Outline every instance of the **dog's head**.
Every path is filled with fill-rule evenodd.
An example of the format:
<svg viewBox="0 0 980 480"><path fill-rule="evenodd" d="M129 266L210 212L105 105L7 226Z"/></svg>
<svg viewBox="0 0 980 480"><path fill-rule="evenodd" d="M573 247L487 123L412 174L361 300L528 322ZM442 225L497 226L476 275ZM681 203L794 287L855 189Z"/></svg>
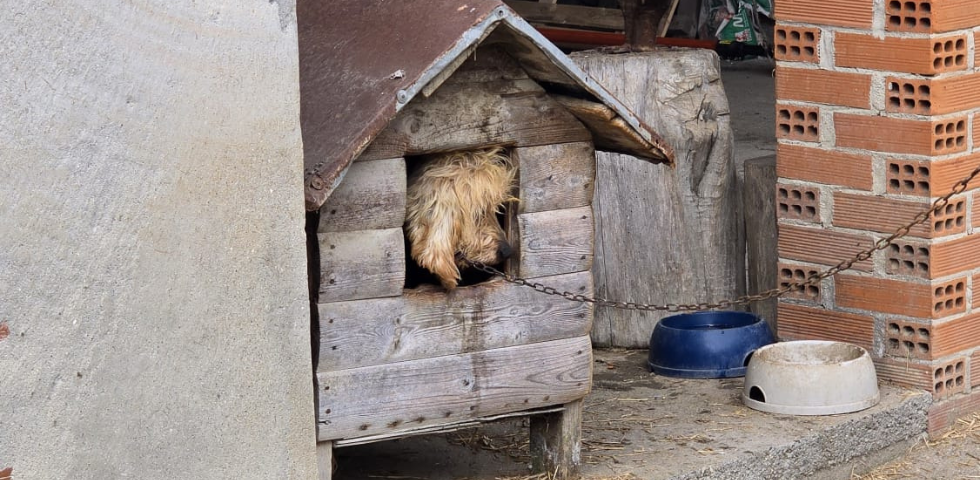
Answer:
<svg viewBox="0 0 980 480"><path fill-rule="evenodd" d="M437 276L444 287L451 290L456 287L460 278L460 268L467 266L457 255L471 261L496 265L511 255L513 251L496 217L506 202L515 200L512 195L516 171L509 157L499 148L483 150L455 152L428 157L408 181L406 232L411 244L411 254L417 263Z"/></svg>

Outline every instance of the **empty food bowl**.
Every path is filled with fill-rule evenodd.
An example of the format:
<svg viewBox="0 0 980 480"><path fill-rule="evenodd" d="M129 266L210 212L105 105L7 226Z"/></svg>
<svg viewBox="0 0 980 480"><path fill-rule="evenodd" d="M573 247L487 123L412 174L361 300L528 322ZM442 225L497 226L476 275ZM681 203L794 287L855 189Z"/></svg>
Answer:
<svg viewBox="0 0 980 480"><path fill-rule="evenodd" d="M742 400L748 407L765 412L798 415L824 415L856 412L876 405L880 398L875 368L870 356L865 349L849 343L828 341L793 341L774 344L758 349L751 358L746 373Z"/></svg>
<svg viewBox="0 0 980 480"><path fill-rule="evenodd" d="M746 365L753 351L760 347L773 343L775 338L767 323L760 317L751 313L728 311L714 311L675 315L664 318L657 323L651 335L648 365L653 372L664 376L688 378L723 378L744 376Z"/></svg>

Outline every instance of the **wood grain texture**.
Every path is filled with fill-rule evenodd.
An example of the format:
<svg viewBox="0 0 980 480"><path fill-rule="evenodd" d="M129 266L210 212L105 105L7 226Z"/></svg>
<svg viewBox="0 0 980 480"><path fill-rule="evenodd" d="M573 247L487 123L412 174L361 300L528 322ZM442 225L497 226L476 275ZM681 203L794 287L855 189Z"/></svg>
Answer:
<svg viewBox="0 0 980 480"><path fill-rule="evenodd" d="M675 149L676 168L648 164L631 156L598 152L597 189L594 205L597 227L595 273L597 295L611 298L649 303L701 302L737 296L745 291L744 242L742 230L741 197L738 191L728 104L720 77L719 59L713 52L684 49L609 56L593 52L572 55L572 59L656 131ZM632 312L599 307L592 336L597 345L647 347L654 324L665 314Z"/></svg>
<svg viewBox="0 0 980 480"><path fill-rule="evenodd" d="M333 467L334 463L333 452L333 442L328 441L317 443L316 450L318 475L317 480L331 480L333 475Z"/></svg>
<svg viewBox="0 0 980 480"><path fill-rule="evenodd" d="M775 186L777 181L775 156L771 155L745 161L743 197L746 246L747 288L750 293L756 293L777 287L778 279L778 233L775 208ZM749 310L765 319L775 333L777 325L777 298L751 304Z"/></svg>
<svg viewBox="0 0 980 480"><path fill-rule="evenodd" d="M342 182L332 193L320 210L321 215L317 233L400 228L405 221L406 203L406 167L404 158L395 158L372 161L354 162L349 168Z"/></svg>
<svg viewBox="0 0 980 480"><path fill-rule="evenodd" d="M583 400L576 400L565 405L563 411L539 415L530 416L530 445L532 465L532 470L536 473L549 473L548 478L563 479L576 478L582 461L581 456L581 431L583 407Z"/></svg>
<svg viewBox="0 0 980 480"><path fill-rule="evenodd" d="M318 436L320 441L380 434L502 413L567 403L584 397L590 390L592 360L589 336L383 365L329 372L318 372Z"/></svg>
<svg viewBox="0 0 980 480"><path fill-rule="evenodd" d="M522 214L518 215L519 232L518 275L527 278L534 278L590 270L593 262L594 227L592 207L586 206L570 209Z"/></svg>
<svg viewBox="0 0 980 480"><path fill-rule="evenodd" d="M591 205L594 191L595 169L595 152L591 142L576 142L535 147L515 148L511 156L516 159L520 167L520 188L518 208L520 213L529 213L586 206Z"/></svg>
<svg viewBox="0 0 980 480"><path fill-rule="evenodd" d="M382 230L368 230L349 232L330 232L317 234L320 254L320 274L319 299L321 303L380 297L397 296L402 293L405 280L405 256L404 237L400 227Z"/></svg>
<svg viewBox="0 0 980 480"><path fill-rule="evenodd" d="M570 27L580 27L595 28L605 30L624 30L624 21L622 11L615 8L604 8L574 5L558 5L554 2L548 3L514 0L507 0L506 4L512 8L523 18L529 22Z"/></svg>
<svg viewBox="0 0 980 480"><path fill-rule="evenodd" d="M408 290L401 297L382 298L323 304L319 304L320 342L318 369L323 372L429 358L588 335L593 317L593 306L543 295L528 288L495 280L475 286L458 288L448 293L439 288ZM582 272L542 279L561 289L588 295L592 294L592 278L590 272Z"/></svg>
<svg viewBox="0 0 980 480"><path fill-rule="evenodd" d="M479 148L495 145L530 146L591 140L591 134L578 120L548 96L538 84L529 79L500 79L486 82L456 82L448 81L429 98L416 98L397 115L360 157L364 159L390 158L428 153Z"/></svg>

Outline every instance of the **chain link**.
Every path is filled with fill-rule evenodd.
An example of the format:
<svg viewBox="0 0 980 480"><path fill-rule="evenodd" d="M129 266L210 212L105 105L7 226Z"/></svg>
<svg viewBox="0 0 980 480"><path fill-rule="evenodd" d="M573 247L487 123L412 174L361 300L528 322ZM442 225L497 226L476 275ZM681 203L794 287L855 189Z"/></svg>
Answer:
<svg viewBox="0 0 980 480"><path fill-rule="evenodd" d="M734 299L721 300L713 303L707 302L692 304L651 304L611 300L599 297L591 297L564 291L506 273L482 263L462 259L474 269L497 276L510 283L531 288L543 294L563 297L567 300L621 309L641 311L664 311L673 313L720 309L727 309L733 307L780 297L791 292L802 290L806 287L818 284L823 280L851 268L854 264L871 258L874 252L885 249L898 239L908 234L913 227L926 221L930 216L944 209L949 203L950 198L965 191L970 182L980 174L980 166L977 166L970 174L957 182L949 193L935 200L930 208L919 213L908 223L902 226L888 236L875 241L872 246L860 251L853 256L824 271L811 274L805 280L790 283L783 287L772 289L756 294L740 296Z"/></svg>

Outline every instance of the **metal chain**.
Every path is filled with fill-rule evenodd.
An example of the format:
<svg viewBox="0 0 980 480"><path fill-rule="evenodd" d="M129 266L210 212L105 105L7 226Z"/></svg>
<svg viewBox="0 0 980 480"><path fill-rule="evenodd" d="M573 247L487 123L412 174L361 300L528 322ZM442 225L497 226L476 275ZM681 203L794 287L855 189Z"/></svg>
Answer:
<svg viewBox="0 0 980 480"><path fill-rule="evenodd" d="M877 241L870 247L860 251L852 257L826 270L809 275L805 280L790 283L780 288L771 289L757 294L740 296L734 299L692 304L652 304L618 301L561 291L549 286L505 273L482 263L462 259L474 269L497 276L510 283L531 288L543 294L559 296L571 301L579 302L627 310L680 312L722 309L780 297L788 293L804 289L838 273L850 269L855 263L869 259L874 252L885 249L897 239L907 235L913 227L926 221L930 215L938 212L947 206L951 197L965 191L969 183L980 174L980 166L977 166L970 174L957 182L949 193L935 200L929 209L923 211L916 215L913 220L897 229L894 233Z"/></svg>

